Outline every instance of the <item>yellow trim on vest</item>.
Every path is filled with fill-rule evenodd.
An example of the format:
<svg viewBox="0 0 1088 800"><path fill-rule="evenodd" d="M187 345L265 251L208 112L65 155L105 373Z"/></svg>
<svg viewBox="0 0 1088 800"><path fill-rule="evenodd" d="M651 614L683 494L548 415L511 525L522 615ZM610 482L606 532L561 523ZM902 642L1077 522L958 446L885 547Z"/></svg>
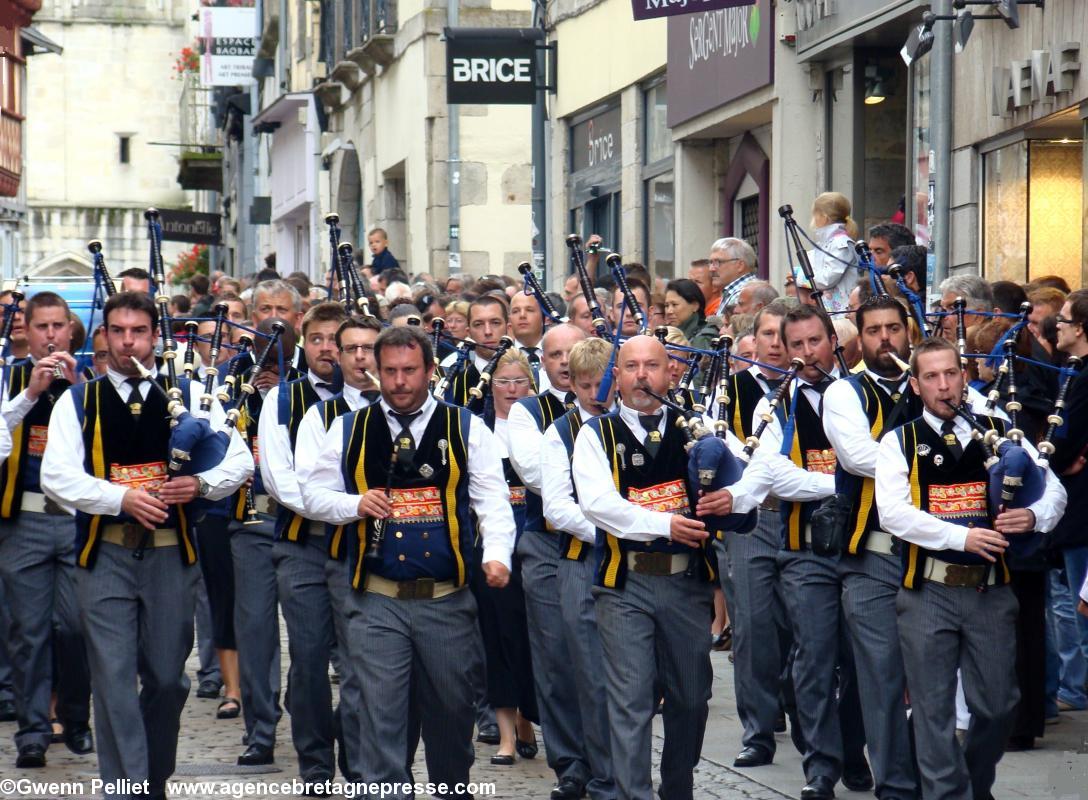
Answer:
<svg viewBox="0 0 1088 800"><path fill-rule="evenodd" d="M788 549L792 551L798 551L802 549L801 527L800 523L802 503L793 502L787 523L787 531ZM799 441L799 435L795 434L791 446L790 459L798 468L805 469L801 455Z"/></svg>
<svg viewBox="0 0 1088 800"><path fill-rule="evenodd" d="M740 407L740 403L739 374L734 373L732 383L733 388L731 410L731 416L733 423L733 430L738 439L743 443L746 438L743 427L742 413Z"/></svg>
<svg viewBox="0 0 1088 800"><path fill-rule="evenodd" d="M186 564L193 565L197 560L196 550L188 531L188 520L183 505L179 504L176 506L177 512L179 541L185 549L186 560Z"/></svg>
<svg viewBox="0 0 1088 800"><path fill-rule="evenodd" d="M329 548L329 553L330 557L338 561L340 557L340 549L344 527L343 525L337 525L334 530L334 531Z"/></svg>
<svg viewBox="0 0 1088 800"><path fill-rule="evenodd" d="M449 474L446 486L446 506L449 525L451 549L455 557L457 566L457 578L456 585L460 586L464 585L466 577L464 560L461 552L459 539L460 527L457 512L456 490L460 479L460 467L456 455L456 449L452 447L452 421L454 416L454 409L447 409L447 439L451 444L449 448ZM462 447L467 454L467 447L464 442L462 428L458 424L458 432L462 443Z"/></svg>
<svg viewBox="0 0 1088 800"><path fill-rule="evenodd" d="M102 381L98 381L94 384L95 394L95 407L94 432L92 442L92 469L95 477L105 481L106 473L100 421L101 407L101 389ZM88 537L83 549L80 553L78 561L81 567L88 568L90 556L94 551L101 525L101 515L93 515L90 520L88 528ZM86 413L87 392L84 390L84 408ZM84 417L84 425L88 424L85 412Z"/></svg>
<svg viewBox="0 0 1088 800"><path fill-rule="evenodd" d="M359 423L360 416L363 417L363 437L358 460L355 470L355 485L356 493L360 495L365 494L369 489L364 468L364 458L366 434L373 406L370 406L364 415L355 414L351 436L347 437L348 447L355 439L355 431ZM362 576L366 545L366 523L361 521L356 527L358 543L358 552L355 570L352 579L352 586L357 589L362 586ZM346 451L342 457L347 456Z"/></svg>
<svg viewBox="0 0 1088 800"><path fill-rule="evenodd" d="M11 433L12 445L11 451L7 461L7 471L8 479L0 506L0 517L7 518L12 517L15 489L21 465L22 446L25 425L21 422ZM18 371L20 381L17 392L13 386L13 396L17 396L25 389L26 379L26 372L23 368Z"/></svg>
<svg viewBox="0 0 1088 800"><path fill-rule="evenodd" d="M576 536L571 535L571 540L566 553L565 556L568 560L574 560L576 561L580 559L584 542Z"/></svg>
<svg viewBox="0 0 1088 800"><path fill-rule="evenodd" d="M921 509L921 491L918 476L918 460L916 442L916 432L913 424L908 428L904 428L903 443L905 450L908 444L908 434L910 435L909 448L913 453L909 475L912 505ZM904 580L904 585L908 588L915 588L916 576L920 552L919 546L913 544L908 545L908 567Z"/></svg>
<svg viewBox="0 0 1088 800"><path fill-rule="evenodd" d="M848 548L849 553L855 555L859 552L862 537L865 531L866 522L871 512L875 497L875 479L866 477L863 478L859 500L857 519L854 530L851 536ZM876 419L870 429L871 438L875 439L882 433L884 424L883 413L883 408L878 400ZM867 392L863 392L863 409L867 416L869 401L869 396Z"/></svg>
<svg viewBox="0 0 1088 800"><path fill-rule="evenodd" d="M606 543L608 548L607 563L603 581L604 587L615 588L617 582L618 570L623 560L623 556L618 538L610 533L606 532ZM612 420L608 420L611 441L612 479L617 492L621 492L619 472L616 451L615 433Z"/></svg>

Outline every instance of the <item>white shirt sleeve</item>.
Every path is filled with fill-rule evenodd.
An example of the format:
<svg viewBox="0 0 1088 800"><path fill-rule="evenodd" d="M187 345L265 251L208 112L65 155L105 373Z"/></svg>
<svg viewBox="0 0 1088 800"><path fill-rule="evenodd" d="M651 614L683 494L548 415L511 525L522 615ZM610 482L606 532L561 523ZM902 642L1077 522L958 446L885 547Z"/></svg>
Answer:
<svg viewBox="0 0 1088 800"><path fill-rule="evenodd" d="M1027 508L1034 513L1036 522L1035 531L1042 533L1048 532L1056 526L1063 516L1067 503L1067 491L1050 467L1045 465L1045 485L1043 496ZM1026 440L1022 440L1022 445L1029 453L1038 465L1043 466L1039 461L1037 449Z"/></svg>
<svg viewBox="0 0 1088 800"><path fill-rule="evenodd" d="M40 477L43 492L58 503L91 514L116 516L121 513L122 500L128 488L90 475L84 468L85 452L81 426L78 420L72 393L66 391L56 402L50 418L46 447L42 461Z"/></svg>
<svg viewBox="0 0 1088 800"><path fill-rule="evenodd" d="M307 518L338 525L348 524L359 519L358 507L361 495L346 493L341 466L343 442L343 425L346 417L342 416L334 420L327 433L322 432L322 439L313 459L308 462L305 478L301 485Z"/></svg>
<svg viewBox="0 0 1088 800"><path fill-rule="evenodd" d="M278 422L278 399L281 385L276 385L269 390L265 397L258 425L258 433L261 451L260 468L265 489L278 503L303 516L307 514L295 468L295 462L288 427Z"/></svg>
<svg viewBox="0 0 1088 800"><path fill-rule="evenodd" d="M520 403L516 403L511 409L508 417L509 451L511 463L527 488L540 495L541 489L541 450L543 435L528 410Z"/></svg>
<svg viewBox="0 0 1088 800"><path fill-rule="evenodd" d="M16 428L38 401L29 398L25 389L14 398L3 397L1 414L9 431Z"/></svg>
<svg viewBox="0 0 1088 800"><path fill-rule="evenodd" d="M834 476L802 469L781 453L783 434L778 415L773 416L760 438L760 442L745 472L745 477L753 487L767 487L771 495L783 500L795 502L806 502L820 500L830 496L835 492ZM753 413L753 431L758 429L762 415L770 405L765 397L759 401ZM782 402L791 402L788 395ZM797 402L807 402L802 396Z"/></svg>
<svg viewBox="0 0 1088 800"><path fill-rule="evenodd" d="M580 433L576 440L572 464L573 481L578 495L579 505L590 522L619 537L635 541L647 542L670 536L672 514L644 509L624 499L616 489L611 479L612 468L607 459L599 438L591 429Z"/></svg>
<svg viewBox="0 0 1088 800"><path fill-rule="evenodd" d="M477 517L478 528L483 541L483 553L482 562L497 561L511 569L511 559L516 533L516 527L509 499L509 489L504 477L500 460L494 457L498 447L493 432L475 418L470 425L468 441L468 484L470 504Z"/></svg>
<svg viewBox="0 0 1088 800"><path fill-rule="evenodd" d="M856 390L848 381L840 379L832 382L825 392L823 410L823 424L825 433L835 452L837 461L851 475L870 478L875 476L878 442L872 438L867 416Z"/></svg>
<svg viewBox="0 0 1088 800"><path fill-rule="evenodd" d="M541 457L542 500L545 518L556 528L589 543L595 543L595 527L586 518L574 497L571 469L571 462L564 443L553 425L544 433Z"/></svg>
<svg viewBox="0 0 1088 800"><path fill-rule="evenodd" d="M758 507L763 501L770 490L771 484L759 468L749 471L750 463L739 480L727 487L733 499L733 514L744 514ZM733 455L743 462L743 444L731 430L727 429L725 441ZM703 421L712 430L713 420L708 418Z"/></svg>
<svg viewBox="0 0 1088 800"><path fill-rule="evenodd" d="M907 463L896 435L890 433L880 442L875 475L875 493L881 525L885 531L906 541L931 550L964 550L968 528L944 521L914 506L912 502Z"/></svg>
<svg viewBox="0 0 1088 800"><path fill-rule="evenodd" d="M11 452L13 444L10 431L6 423L0 416L0 465L6 460Z"/></svg>
<svg viewBox="0 0 1088 800"><path fill-rule="evenodd" d="M197 474L209 485L209 492L205 499L213 501L225 498L232 494L253 474L255 466L251 451L236 431L230 431L228 449L223 459L216 466ZM213 431L226 431L226 415L221 403L217 401L212 402L209 413L199 411L200 395L203 389L194 383L190 383L189 408L194 415L207 418Z"/></svg>

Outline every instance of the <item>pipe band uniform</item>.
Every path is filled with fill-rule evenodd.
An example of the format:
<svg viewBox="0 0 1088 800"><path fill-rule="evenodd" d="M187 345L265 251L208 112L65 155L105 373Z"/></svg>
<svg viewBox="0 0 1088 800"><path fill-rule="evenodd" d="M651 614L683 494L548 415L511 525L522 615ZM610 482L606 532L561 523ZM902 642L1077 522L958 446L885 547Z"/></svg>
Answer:
<svg viewBox="0 0 1088 800"><path fill-rule="evenodd" d="M967 785L975 793L989 793L1019 697L1015 672L1015 649L1007 645L1015 636L1017 601L1010 584L1004 552L1009 541L1031 533L1050 531L1061 517L1066 505L1066 491L1048 468L1042 496L1026 509L1010 510L995 505L990 495L986 452L980 440L971 438L971 424L951 408L960 404L964 380L958 347L932 338L917 348L912 358L912 386L922 398L923 413L880 441L874 484L882 527L902 543L897 619L905 673L912 700L912 721L923 796L932 796ZM963 747L976 755L967 768L954 735L956 711L934 698L954 692L958 671L973 719ZM1008 429L1004 420L976 415L978 426L1001 435ZM934 662L933 647L960 655ZM1022 446L1034 461L1038 453L1025 441Z"/></svg>
<svg viewBox="0 0 1088 800"><path fill-rule="evenodd" d="M428 726L423 726L424 745L433 752L429 780L449 783L467 782L472 761L473 693L469 681L437 681L438 677L478 668L475 603L465 588L472 559L470 510L476 514L483 545L483 567L490 585L503 586L509 573L514 527L507 486L493 454L493 434L466 410L435 400L427 389L434 358L427 338L420 330L407 327L384 330L375 343L375 356L382 381L382 400L334 420L301 488L310 514L326 523L345 526L361 543L366 541L376 518L387 519L386 537L379 558L366 558L364 545L352 569L350 636L372 644L349 652L362 686L362 703L373 723L362 726L363 749L372 755L363 765L363 781L410 784L404 757L419 735L408 726L410 695L443 717L442 737L434 739ZM395 447L398 451L397 470L388 470ZM399 656L404 651L415 654L406 661ZM382 488L390 481L389 498Z"/></svg>
<svg viewBox="0 0 1088 800"><path fill-rule="evenodd" d="M134 368L134 358L146 369L154 363L155 306L147 295L121 291L105 304L110 365L106 375L69 389L54 406L41 468L42 489L48 498L76 511L74 590L80 606L94 692L99 771L104 779L148 780L152 793L161 793L175 766L178 726L189 683L183 671L193 642L193 593L196 552L186 521L196 500L212 502L227 497L251 475L254 463L241 442L221 434L225 416L218 404L201 413L197 389L188 380L172 386L170 394L186 407L177 414L178 426L170 428L165 385L156 389ZM171 474L168 462L187 448L191 460L181 463L183 475ZM143 697L136 693L136 672L145 676Z"/></svg>

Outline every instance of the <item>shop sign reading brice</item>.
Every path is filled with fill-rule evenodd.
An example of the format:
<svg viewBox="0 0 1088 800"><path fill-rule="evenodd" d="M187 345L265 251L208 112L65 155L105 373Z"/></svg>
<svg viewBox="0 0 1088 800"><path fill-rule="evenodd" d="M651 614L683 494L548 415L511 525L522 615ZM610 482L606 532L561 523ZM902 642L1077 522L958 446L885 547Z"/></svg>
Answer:
<svg viewBox="0 0 1088 800"><path fill-rule="evenodd" d="M669 19L667 36L668 126L672 127L769 84L773 81L773 12L771 0L756 0L751 4L703 11Z"/></svg>
<svg viewBox="0 0 1088 800"><path fill-rule="evenodd" d="M447 102L451 104L469 103L476 104L534 104L538 88L538 46L543 36L541 30L532 28L500 29L445 28L444 32L447 48Z"/></svg>

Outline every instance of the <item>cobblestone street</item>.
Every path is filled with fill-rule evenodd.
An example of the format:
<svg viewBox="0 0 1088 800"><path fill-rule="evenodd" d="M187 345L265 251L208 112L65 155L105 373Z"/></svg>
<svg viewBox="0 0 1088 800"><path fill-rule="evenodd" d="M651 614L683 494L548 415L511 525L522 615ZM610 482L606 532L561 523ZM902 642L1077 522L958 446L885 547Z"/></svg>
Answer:
<svg viewBox="0 0 1088 800"><path fill-rule="evenodd" d="M732 687L732 667L723 653L714 653L715 678L714 691L702 759L695 772L695 797L701 800L773 800L798 796L802 785L800 759L785 735L778 735L778 751L774 765L744 772L728 767L740 745ZM216 701L196 698L194 687L184 712L175 781L191 782L191 788L214 781L234 784L233 792L244 782L284 783L297 777L296 757L290 742L289 718L282 719L278 728L277 764L273 767L237 767L235 761L242 749L242 720L215 720ZM994 798L1081 800L1088 798L1088 712L1063 715L1061 724L1049 727L1041 750L1007 754L1001 763ZM0 724L0 792L3 798L60 798L92 796L91 781L98 776L95 758L74 756L61 744L49 748L47 769L38 771L14 770L13 722ZM494 767L489 763L493 747L477 744L473 781L494 785L494 797L546 799L555 780L546 765L543 749L534 760L520 760L512 767ZM80 784L57 791L6 791L3 782L8 779ZM233 796L227 791L196 791L185 796L207 800L224 800ZM654 741L654 774L656 779L662 741L658 724ZM422 748L416 758L415 780L427 780ZM873 795L849 792L839 786L837 794L855 800ZM194 675L197 665L195 655L189 661L189 676ZM257 794L234 794L234 797L253 797ZM267 797L286 796L269 792Z"/></svg>

